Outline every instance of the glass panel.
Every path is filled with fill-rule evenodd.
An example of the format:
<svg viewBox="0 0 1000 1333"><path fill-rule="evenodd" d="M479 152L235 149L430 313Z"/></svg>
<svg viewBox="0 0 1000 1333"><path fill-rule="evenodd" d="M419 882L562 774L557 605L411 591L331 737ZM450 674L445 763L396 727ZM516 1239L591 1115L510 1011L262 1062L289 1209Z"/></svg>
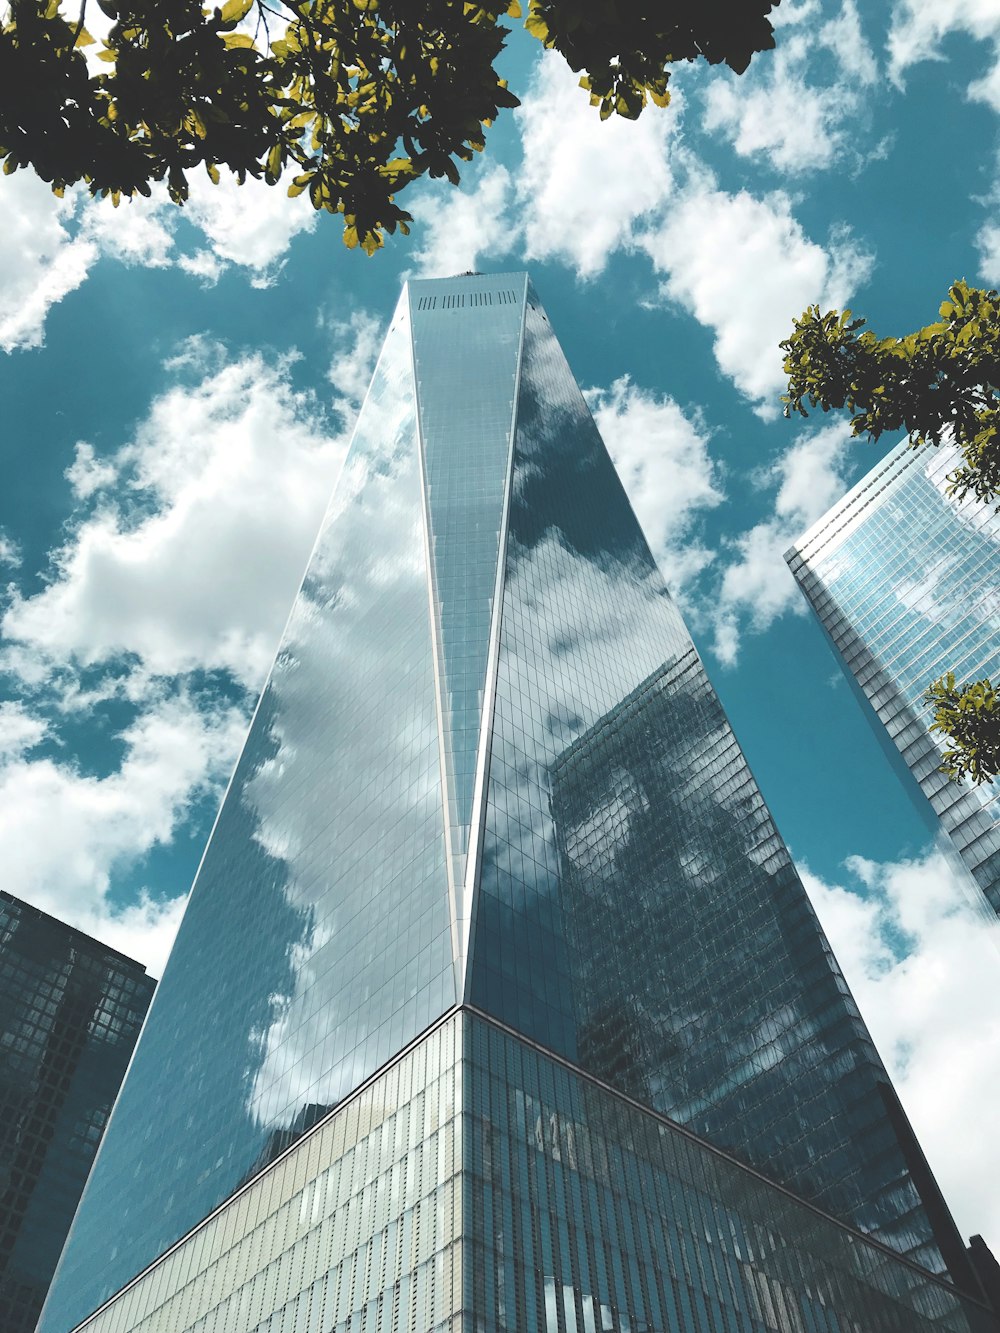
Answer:
<svg viewBox="0 0 1000 1333"><path fill-rule="evenodd" d="M340 1333L363 1329L369 1333L685 1333L819 1333L995 1333L996 1321L953 1289L768 1183L675 1126L650 1114L478 1017L454 1014L367 1086L85 1326L88 1333ZM405 1114L420 1121L421 1146L448 1164L442 1174L416 1170L412 1193L405 1200L392 1184L401 1173L413 1175L414 1148L390 1131Z"/></svg>
<svg viewBox="0 0 1000 1333"><path fill-rule="evenodd" d="M438 737L406 300L394 319L344 470L204 861L155 1005L89 1187L49 1305L47 1326L62 1333L266 1164L455 1001L445 866Z"/></svg>
<svg viewBox="0 0 1000 1333"><path fill-rule="evenodd" d="M0 1327L7 1333L32 1333L155 985L139 964L6 893L0 892Z"/></svg>
<svg viewBox="0 0 1000 1333"><path fill-rule="evenodd" d="M902 758L908 784L915 778L989 905L1000 914L1000 780L976 787L950 782L938 771L943 742L929 734L930 712L922 697L930 682L951 669L960 683L988 677L1000 681L1000 513L970 497L959 504L947 496L948 474L963 461L953 443L913 451L904 440L786 555L796 578L824 626L851 679L871 705Z"/></svg>
<svg viewBox="0 0 1000 1333"><path fill-rule="evenodd" d="M899 1139L888 1124L883 1090L887 1080L802 887L675 606L670 599L571 372L529 287L519 401L483 860L475 916L471 995L477 1006L642 1102L682 1122L842 1217L939 1269L944 1265L907 1165L913 1135L903 1120Z"/></svg>
<svg viewBox="0 0 1000 1333"><path fill-rule="evenodd" d="M481 1333L540 1331L555 1333L770 1333L830 1330L859 1333L994 1333L995 1317L938 1279L848 1230L667 1122L663 1122L478 1017L466 1018L465 1082L467 1170L464 1179L471 1325Z"/></svg>
<svg viewBox="0 0 1000 1333"><path fill-rule="evenodd" d="M429 534L440 666L454 883L458 888L464 879L502 515L516 385L525 275L477 277L474 292L461 280L410 283L417 401L424 460Z"/></svg>
<svg viewBox="0 0 1000 1333"><path fill-rule="evenodd" d="M330 1333L366 1313L366 1328L425 1333L459 1316L462 1301L460 1180L454 1173L461 1166L460 1019L453 1015L385 1073L357 1092L349 1103L160 1262L86 1325L89 1333L223 1333ZM422 1142L433 1136L459 1144L441 1178L417 1177L412 1196L404 1202L392 1182L408 1170L413 1149L388 1132L396 1118L415 1108L415 1087L432 1098L439 1111L433 1123L423 1121ZM417 1069L429 1051L437 1057L438 1074L427 1084ZM427 1298L424 1304L410 1300L414 1281Z"/></svg>

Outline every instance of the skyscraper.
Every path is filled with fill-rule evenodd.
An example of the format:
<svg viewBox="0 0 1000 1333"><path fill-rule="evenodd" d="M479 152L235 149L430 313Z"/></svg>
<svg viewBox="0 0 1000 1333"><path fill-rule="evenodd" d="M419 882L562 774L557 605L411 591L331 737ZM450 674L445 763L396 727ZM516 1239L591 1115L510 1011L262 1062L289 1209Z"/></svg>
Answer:
<svg viewBox="0 0 1000 1333"><path fill-rule="evenodd" d="M970 1287L963 1248L537 299L524 274L409 283L395 312L339 483L208 846L173 953L43 1316L43 1333L63 1333L130 1282L87 1326L91 1333L287 1333L506 1328L565 1333L774 1326L775 1310L832 1307L864 1329L993 1327L977 1304L938 1279L947 1272ZM800 1202L737 1159L805 1197Z"/></svg>
<svg viewBox="0 0 1000 1333"><path fill-rule="evenodd" d="M0 1327L7 1333L32 1333L102 1134L156 984L138 963L4 892L0 892Z"/></svg>
<svg viewBox="0 0 1000 1333"><path fill-rule="evenodd" d="M1000 914L1000 781L978 787L949 780L940 770L942 743L930 733L931 711L922 698L928 685L950 669L961 682L1000 676L1000 513L969 496L962 503L947 495L947 477L962 461L953 444L911 450L904 440L793 546L785 557L802 590L823 625L850 680L867 701L990 906Z"/></svg>

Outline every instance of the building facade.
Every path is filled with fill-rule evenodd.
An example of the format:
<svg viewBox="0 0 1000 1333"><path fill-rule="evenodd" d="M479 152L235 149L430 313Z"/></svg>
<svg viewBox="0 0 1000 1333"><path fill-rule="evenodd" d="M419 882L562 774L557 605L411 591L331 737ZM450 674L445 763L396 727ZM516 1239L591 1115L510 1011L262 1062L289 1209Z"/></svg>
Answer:
<svg viewBox="0 0 1000 1333"><path fill-rule="evenodd" d="M929 732L933 713L922 698L929 684L950 670L960 682L1000 677L1000 513L969 496L960 503L947 494L948 476L962 460L953 444L912 450L904 440L786 553L787 563L828 636L848 677L866 700L991 909L1000 914L1000 781L977 786L950 781L940 770L943 743Z"/></svg>
<svg viewBox="0 0 1000 1333"><path fill-rule="evenodd" d="M6 893L0 891L0 1325L6 1333L32 1333L155 985L139 964Z"/></svg>
<svg viewBox="0 0 1000 1333"><path fill-rule="evenodd" d="M410 282L393 317L346 463L208 847L174 949L39 1327L62 1333L84 1321L90 1333L321 1333L526 1328L568 1333L811 1327L812 1305L835 1308L844 1329L990 1328L957 1234L537 298L524 274Z"/></svg>

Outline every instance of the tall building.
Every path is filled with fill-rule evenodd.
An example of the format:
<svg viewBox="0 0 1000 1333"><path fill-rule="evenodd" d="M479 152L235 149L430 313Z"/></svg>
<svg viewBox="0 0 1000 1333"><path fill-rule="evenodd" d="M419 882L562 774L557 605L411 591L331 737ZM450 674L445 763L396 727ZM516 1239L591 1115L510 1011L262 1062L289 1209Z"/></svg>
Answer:
<svg viewBox="0 0 1000 1333"><path fill-rule="evenodd" d="M829 1307L846 1330L990 1329L963 1247L628 502L570 370L525 274L410 282L395 312L340 480L207 850L171 957L39 1327L61 1333L85 1320L89 1333L424 1333L442 1329L606 1333L820 1327Z"/></svg>
<svg viewBox="0 0 1000 1333"><path fill-rule="evenodd" d="M32 1333L155 985L138 963L4 892L0 892L0 1327L7 1333Z"/></svg>
<svg viewBox="0 0 1000 1333"><path fill-rule="evenodd" d="M962 460L953 444L912 450L904 440L785 554L793 574L820 620L852 684L870 706L909 773L934 810L940 825L993 910L1000 913L1000 781L976 787L948 779L940 770L943 743L931 734L932 711L922 699L928 685L950 669L961 683L1000 675L1000 513L969 496L960 503L947 494L948 476Z"/></svg>

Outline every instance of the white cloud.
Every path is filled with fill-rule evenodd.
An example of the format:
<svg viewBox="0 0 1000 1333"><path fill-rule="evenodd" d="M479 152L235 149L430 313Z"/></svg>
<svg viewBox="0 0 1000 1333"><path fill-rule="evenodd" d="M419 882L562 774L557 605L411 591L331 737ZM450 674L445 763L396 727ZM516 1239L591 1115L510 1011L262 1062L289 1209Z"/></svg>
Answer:
<svg viewBox="0 0 1000 1333"><path fill-rule="evenodd" d="M287 185L295 172L289 170L274 187L249 176L242 186L230 174L223 174L217 186L201 173L194 172L189 174L190 196L183 213L207 238L215 259L253 270L255 285L267 285L273 280L276 265L298 233L311 231L316 226L317 214L306 197L288 198ZM204 260L195 260L202 265L201 276L207 276Z"/></svg>
<svg viewBox="0 0 1000 1333"><path fill-rule="evenodd" d="M715 655L726 665L734 665L738 655L740 635L746 628L760 633L787 610L806 610L782 553L843 494L847 487L845 473L850 443L849 426L839 422L812 433L791 447L767 472L762 480L778 484L772 515L728 543L736 558L727 563L712 601Z"/></svg>
<svg viewBox="0 0 1000 1333"><path fill-rule="evenodd" d="M44 737L45 723L17 705L0 711L0 864L4 865L4 887L14 894L137 958L157 974L181 912L183 898L155 902L146 892L126 907L116 906L107 896L113 874L138 862L152 847L169 842L194 797L217 785L228 773L246 728L242 710L231 707L206 712L182 694L158 701L137 717L120 738L125 750L119 769L103 776L88 775L72 764L47 757L29 758L26 753Z"/></svg>
<svg viewBox="0 0 1000 1333"><path fill-rule="evenodd" d="M660 226L645 233L641 239L657 270L665 275L662 291L715 333L715 357L722 371L753 401L762 417L778 415L777 397L784 383L779 342L790 334L793 319L813 302L825 309L846 305L858 283L868 275L872 262L846 230L835 231L825 247L809 239L793 215L790 197L778 191L757 199L744 190L732 195L719 189L701 172L691 170L688 183L675 197Z"/></svg>
<svg viewBox="0 0 1000 1333"><path fill-rule="evenodd" d="M184 206L172 204L163 185L154 182L149 199L137 196L113 208L107 200L85 200L80 193L81 234L95 241L104 255L126 263L154 267L175 266L211 284L227 266L235 265L251 272L254 285L266 286L274 279L277 266L297 234L313 230L318 216L305 197L289 198L286 190L293 171L272 187L250 176L241 186L234 176L224 172L216 186L201 169L188 172L189 198ZM179 240L178 226L182 219L193 225L209 247L188 254Z"/></svg>
<svg viewBox="0 0 1000 1333"><path fill-rule="evenodd" d="M979 273L980 280L991 286L1000 286L1000 225L994 220L1000 200L1000 155L994 159L994 179L992 188L986 197L976 201L986 206L989 211L987 218L981 225L976 238L976 244L980 254ZM997 69L1000 70L999 59Z"/></svg>
<svg viewBox="0 0 1000 1333"><path fill-rule="evenodd" d="M192 255L186 254L179 257L177 263L179 268L200 280L203 286L208 287L215 285L228 265L210 250L201 250Z"/></svg>
<svg viewBox="0 0 1000 1333"><path fill-rule="evenodd" d="M0 200L0 347L5 351L42 346L46 316L53 305L84 282L100 258L155 268L174 266L211 285L232 264L248 272L252 285L269 286L296 234L313 229L317 215L304 198L289 199L283 182L272 188L250 177L242 187L225 175L217 187L201 174L191 173L191 198L183 211L169 201L164 187L154 183L151 196L123 200L116 210L108 200L92 200L82 188L68 191L65 200L56 199L48 185L26 169L4 179ZM186 253L177 226L184 216L210 247Z"/></svg>
<svg viewBox="0 0 1000 1333"><path fill-rule="evenodd" d="M19 567L22 562L21 551L16 541L0 528L0 566L5 566L10 569Z"/></svg>
<svg viewBox="0 0 1000 1333"><path fill-rule="evenodd" d="M983 102L992 108L996 113L1000 115L1000 23L997 24L997 35L994 40L994 63L982 78L974 81L969 85L968 94L971 100Z"/></svg>
<svg viewBox="0 0 1000 1333"><path fill-rule="evenodd" d="M718 505L722 499L718 471L708 451L708 433L699 418L690 419L672 398L644 391L623 376L606 389L590 389L585 396L651 547L674 594L711 561L711 554L691 536L691 526L698 512Z"/></svg>
<svg viewBox="0 0 1000 1333"><path fill-rule="evenodd" d="M859 888L827 885L804 869L802 877L934 1172L965 1236L980 1232L995 1252L1000 1251L1000 1145L993 1130L994 1110L1000 1100L1000 921L986 921L968 906L958 876L938 851L917 860L879 865L856 857L846 863Z"/></svg>
<svg viewBox="0 0 1000 1333"><path fill-rule="evenodd" d="M635 122L614 116L603 123L578 84L578 78L557 55L548 54L537 64L535 76L515 116L522 136L523 162L517 177L518 207L522 214L525 252L529 259L559 259L571 265L581 277L593 277L603 269L612 251L632 246L637 222L664 205L672 187L668 158L670 139L678 124L680 97L676 95L667 115L650 106Z"/></svg>
<svg viewBox="0 0 1000 1333"><path fill-rule="evenodd" d="M527 260L558 260L573 268L582 279L598 276L615 250L633 247L637 223L661 208L673 188L668 158L671 137L678 129L682 98L676 93L668 114L650 106L636 122L613 116L604 123L579 84L579 78L559 56L547 52L538 60L520 108L513 114L520 134L522 159L514 174L497 164L480 171L470 188L456 192L438 189L417 195L411 204L423 244L416 257L420 276L439 276L476 268L482 256L500 257L520 250Z"/></svg>
<svg viewBox="0 0 1000 1333"><path fill-rule="evenodd" d="M0 763L8 762L13 759L18 759L39 744L46 734L48 727L44 719L33 717L22 703L8 700L0 703Z"/></svg>
<svg viewBox="0 0 1000 1333"><path fill-rule="evenodd" d="M347 321L334 321L330 329L338 348L326 376L335 389L340 409L353 416L365 397L386 331L384 321L364 310L355 310Z"/></svg>
<svg viewBox="0 0 1000 1333"><path fill-rule="evenodd" d="M150 267L169 267L173 261L173 226L176 209L169 201L164 187L155 184L149 198L140 195L122 200L116 209L108 200L86 199L81 191L77 195L81 219L80 234L97 243L102 254L112 257L127 265L138 265Z"/></svg>
<svg viewBox="0 0 1000 1333"><path fill-rule="evenodd" d="M58 201L46 184L25 169L5 178L0 193L0 348L8 352L16 348L40 347L44 337L44 322L50 308L84 281L99 252L95 240L71 235L72 201Z"/></svg>
<svg viewBox="0 0 1000 1333"><path fill-rule="evenodd" d="M80 500L88 499L94 492L112 483L117 476L118 468L112 461L98 458L92 445L85 441L78 441L75 447L74 461L65 471L64 475L70 483L75 497Z"/></svg>
<svg viewBox="0 0 1000 1333"><path fill-rule="evenodd" d="M854 0L845 0L835 17L821 24L817 3L809 1L782 5L774 14L777 43L775 53L757 59L739 80L726 70L715 72L706 85L704 130L722 132L740 156L765 156L776 169L790 173L829 167L856 145L856 121L866 108L866 90L876 78L875 58L863 35ZM816 70L825 55L828 70Z"/></svg>
<svg viewBox="0 0 1000 1333"><path fill-rule="evenodd" d="M149 974L157 979L161 977L187 903L187 893L163 900L154 899L143 889L135 901L123 907L81 915L73 924L111 947L143 964Z"/></svg>
<svg viewBox="0 0 1000 1333"><path fill-rule="evenodd" d="M961 34L991 45L992 64L984 76L968 85L968 97L984 101L1000 115L1000 10L994 0L965 0L961 3L942 4L934 0L897 0L893 10L888 42L890 76L901 86L906 69L925 60L944 60L943 45L948 36Z"/></svg>
<svg viewBox="0 0 1000 1333"><path fill-rule="evenodd" d="M7 666L36 681L46 665L95 664L128 652L137 656L145 673L169 675L198 667L227 669L250 688L258 688L268 666L345 451L346 438L330 431L314 398L291 388L287 363L254 354L210 371L193 387L177 385L156 399L133 439L109 459L98 463L88 445L81 448L69 474L78 495L91 494L90 508L55 554L49 586L29 598L15 593L3 619ZM196 362L209 356L201 343L191 349Z"/></svg>
<svg viewBox="0 0 1000 1333"><path fill-rule="evenodd" d="M980 274L983 281L993 286L1000 285L1000 225L991 222L983 225L977 237L977 242L980 253Z"/></svg>
<svg viewBox="0 0 1000 1333"><path fill-rule="evenodd" d="M874 84L878 76L878 63L872 48L863 35L858 9L855 0L844 0L837 15L826 22L820 29L818 43L831 51L844 75L866 85ZM807 4L798 7L807 14L811 7Z"/></svg>
<svg viewBox="0 0 1000 1333"><path fill-rule="evenodd" d="M415 257L418 277L439 277L476 269L481 255L499 256L508 252L517 240L517 229L507 211L514 197L510 174L502 166L494 165L482 170L475 179L471 189L436 188L418 196L410 205L416 224L415 235L424 238L424 244Z"/></svg>

